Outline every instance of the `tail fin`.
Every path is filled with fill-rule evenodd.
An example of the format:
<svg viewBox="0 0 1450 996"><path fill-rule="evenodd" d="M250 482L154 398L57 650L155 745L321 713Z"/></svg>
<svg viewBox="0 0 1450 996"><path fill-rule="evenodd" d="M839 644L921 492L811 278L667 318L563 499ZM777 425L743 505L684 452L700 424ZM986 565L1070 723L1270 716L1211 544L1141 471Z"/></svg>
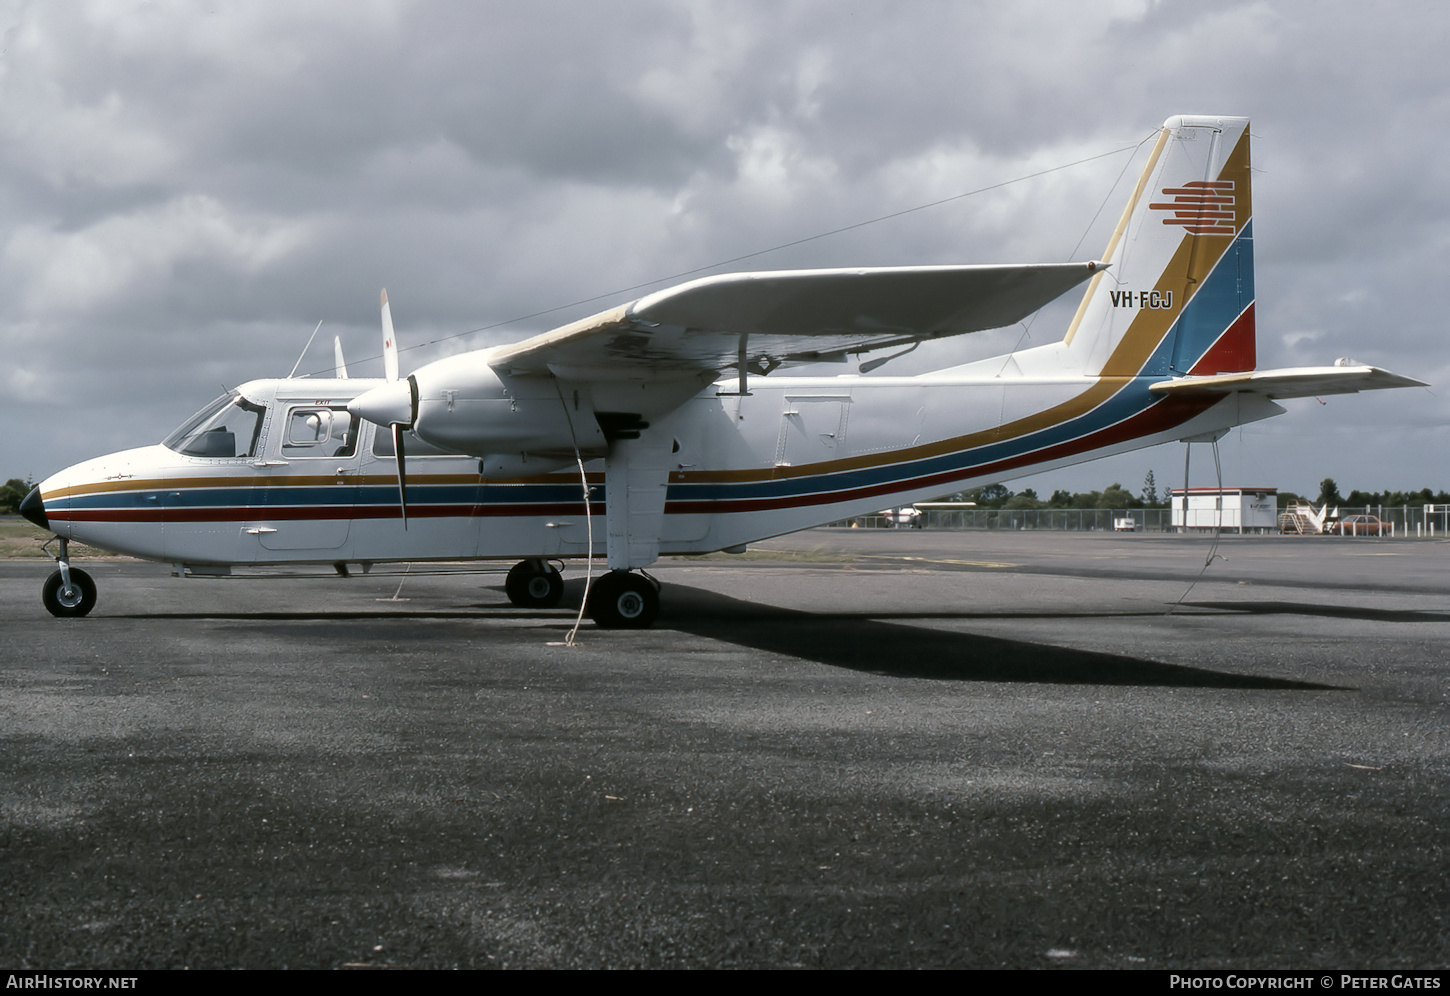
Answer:
<svg viewBox="0 0 1450 996"><path fill-rule="evenodd" d="M1065 339L1084 373L1107 376L1169 376L1246 371L1256 366L1249 123L1247 119L1181 115L1167 120L1103 257L1112 266L1092 280Z"/></svg>

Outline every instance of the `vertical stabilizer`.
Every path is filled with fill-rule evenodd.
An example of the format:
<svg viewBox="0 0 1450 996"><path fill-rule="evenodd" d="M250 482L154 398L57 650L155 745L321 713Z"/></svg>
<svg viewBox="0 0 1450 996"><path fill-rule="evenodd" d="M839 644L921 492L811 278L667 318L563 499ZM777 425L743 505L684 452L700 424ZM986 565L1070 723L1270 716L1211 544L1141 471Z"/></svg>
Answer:
<svg viewBox="0 0 1450 996"><path fill-rule="evenodd" d="M1112 267L1092 280L1065 339L1084 373L1118 377L1205 374L1252 370L1255 365L1254 293L1249 119L1182 115L1166 121L1103 257Z"/></svg>

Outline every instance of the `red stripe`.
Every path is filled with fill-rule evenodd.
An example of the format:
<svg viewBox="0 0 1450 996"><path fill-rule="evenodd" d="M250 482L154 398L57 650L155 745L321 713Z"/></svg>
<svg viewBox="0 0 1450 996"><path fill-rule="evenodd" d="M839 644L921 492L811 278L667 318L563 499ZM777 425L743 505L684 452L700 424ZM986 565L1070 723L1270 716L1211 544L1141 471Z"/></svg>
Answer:
<svg viewBox="0 0 1450 996"><path fill-rule="evenodd" d="M1252 301L1238 317L1205 352L1189 371L1189 375L1204 375L1233 372L1250 371L1256 368L1256 341L1254 304Z"/></svg>
<svg viewBox="0 0 1450 996"><path fill-rule="evenodd" d="M1170 398L1158 402L1129 419L1078 439L987 464L901 481L831 493L763 499L705 500L666 502L666 514L746 512L837 503L954 483L969 477L988 476L1075 454L1163 431L1186 422L1214 405L1219 398Z"/></svg>

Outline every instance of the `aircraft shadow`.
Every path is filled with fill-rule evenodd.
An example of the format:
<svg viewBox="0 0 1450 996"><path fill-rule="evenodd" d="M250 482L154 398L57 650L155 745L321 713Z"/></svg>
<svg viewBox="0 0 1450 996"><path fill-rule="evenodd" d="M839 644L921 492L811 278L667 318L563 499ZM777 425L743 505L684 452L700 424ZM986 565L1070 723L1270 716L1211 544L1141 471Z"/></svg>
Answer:
<svg viewBox="0 0 1450 996"><path fill-rule="evenodd" d="M1209 670L1113 654L971 634L942 632L883 620L881 616L858 613L819 614L761 605L674 583L664 590L660 626L769 653L794 657L830 666L900 678L966 681L1283 690L1348 690L1339 686Z"/></svg>
<svg viewBox="0 0 1450 996"><path fill-rule="evenodd" d="M1239 614L1260 615L1287 615L1320 616L1335 618L1348 618L1368 621L1418 623L1450 623L1450 612L1431 610L1411 610L1377 609L1363 606L1321 605L1287 602L1192 602L1184 604L1195 607L1224 610Z"/></svg>
<svg viewBox="0 0 1450 996"><path fill-rule="evenodd" d="M764 605L676 583L665 587L658 627L829 666L890 677L958 681L1310 691L1349 690L1339 686L1176 665L1134 657L968 633L950 633L890 621L904 619L956 620L1095 616L1091 613L994 613L972 612L815 613ZM111 618L305 622L432 620L477 621L481 616L539 621L544 613L496 603L446 609L241 611L121 614ZM1352 615L1354 610L1278 603L1204 603L1193 607L1241 612L1289 612ZM1365 610L1366 618L1444 622L1446 614ZM564 603L551 616L574 615L583 592L582 578L566 582ZM1121 615L1158 615L1132 611Z"/></svg>

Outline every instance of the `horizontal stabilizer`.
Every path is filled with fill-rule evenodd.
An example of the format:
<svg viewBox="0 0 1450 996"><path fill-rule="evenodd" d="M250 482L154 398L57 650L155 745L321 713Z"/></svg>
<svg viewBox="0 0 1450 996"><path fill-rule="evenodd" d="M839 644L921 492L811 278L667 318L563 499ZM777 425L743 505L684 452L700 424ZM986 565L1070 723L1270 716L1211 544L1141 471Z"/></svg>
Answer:
<svg viewBox="0 0 1450 996"><path fill-rule="evenodd" d="M1181 396L1245 393L1261 395L1273 399L1283 399L1354 393L1367 390L1428 386L1423 382L1368 365L1336 365L1332 366L1302 367L1182 378L1158 382L1151 385L1151 391L1170 395Z"/></svg>

